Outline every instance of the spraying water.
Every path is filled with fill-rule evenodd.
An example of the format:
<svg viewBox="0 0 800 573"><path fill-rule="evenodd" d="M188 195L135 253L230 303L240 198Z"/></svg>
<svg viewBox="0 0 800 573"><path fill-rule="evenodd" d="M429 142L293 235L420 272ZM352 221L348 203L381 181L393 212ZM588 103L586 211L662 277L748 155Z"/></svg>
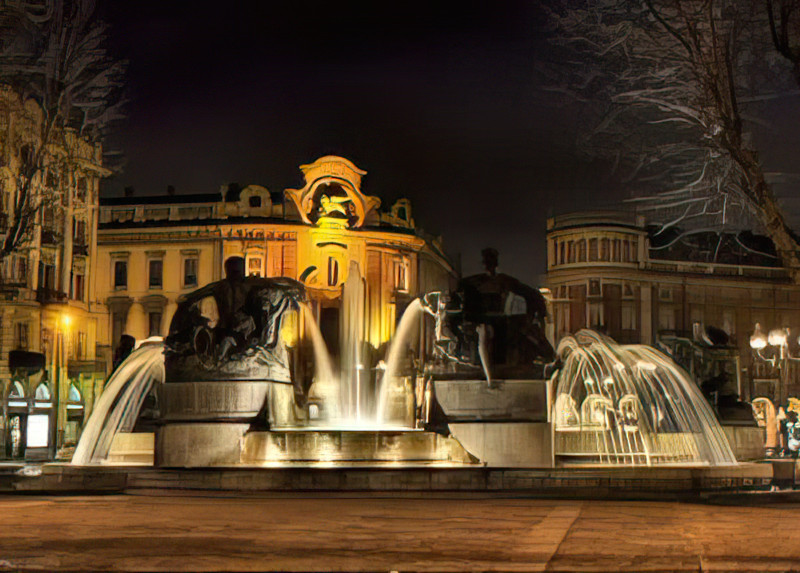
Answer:
<svg viewBox="0 0 800 573"><path fill-rule="evenodd" d="M348 272L348 277L343 286L340 325L341 355L340 381L341 397L341 411L343 417L358 424L369 418L366 398L369 394L369 370L365 370L364 358L362 354L362 347L365 339L366 319L365 312L366 284L360 273L357 261L351 261Z"/></svg>
<svg viewBox="0 0 800 573"><path fill-rule="evenodd" d="M322 334L311 309L306 303L299 303L304 320L305 331L311 339L314 358L315 377L313 387L314 396L322 401L326 409L327 417L335 419L341 417L340 406L339 381L334 369L330 353L323 338Z"/></svg>
<svg viewBox="0 0 800 573"><path fill-rule="evenodd" d="M565 460L581 462L632 465L650 465L668 463L692 463L712 465L736 464L735 458L723 431L696 384L665 355L650 347L641 345L619 345L610 339L589 330L583 330L573 337L567 337L561 341L557 351L564 365L556 375L557 384L554 412L556 455Z"/></svg>
<svg viewBox="0 0 800 573"><path fill-rule="evenodd" d="M415 299L408 306L403 314L387 353L386 366L383 377L380 382L377 405L377 421L380 425L388 420L389 414L388 410L390 393L399 389L397 377L412 337L418 328L419 321L424 311L420 299ZM402 386L399 390L402 392Z"/></svg>
<svg viewBox="0 0 800 573"><path fill-rule="evenodd" d="M106 460L114 438L118 432L132 432L145 399L155 384L161 384L164 380L164 344L160 342L148 342L137 349L122 363L109 379L94 409L82 434L71 462L75 466L102 463Z"/></svg>

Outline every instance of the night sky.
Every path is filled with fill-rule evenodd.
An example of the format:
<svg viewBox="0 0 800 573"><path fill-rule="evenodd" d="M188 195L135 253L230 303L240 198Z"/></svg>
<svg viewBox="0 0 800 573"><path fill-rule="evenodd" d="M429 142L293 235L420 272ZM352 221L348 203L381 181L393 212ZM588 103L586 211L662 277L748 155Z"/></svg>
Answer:
<svg viewBox="0 0 800 573"><path fill-rule="evenodd" d="M544 45L542 16L535 1L484 2L473 5L414 1L367 4L246 1L204 2L106 1L101 9L112 26L112 49L129 61L129 118L106 146L124 153L124 171L105 181L104 193L115 196L132 185L137 195L163 194L171 184L181 193L214 192L224 183L261 184L274 191L303 185L298 166L328 154L342 155L367 171L362 191L381 197L386 208L400 196L411 199L417 224L429 232L443 235L446 251L461 262L465 275L480 271L480 249L490 245L500 250L500 270L540 286L545 260L544 224L549 215L590 208L614 207L626 194L601 165L590 165L574 156L575 119L542 92L534 69ZM781 145L784 161L793 165L798 146ZM796 99L791 100L793 127L798 125ZM800 128L791 131L796 145Z"/></svg>

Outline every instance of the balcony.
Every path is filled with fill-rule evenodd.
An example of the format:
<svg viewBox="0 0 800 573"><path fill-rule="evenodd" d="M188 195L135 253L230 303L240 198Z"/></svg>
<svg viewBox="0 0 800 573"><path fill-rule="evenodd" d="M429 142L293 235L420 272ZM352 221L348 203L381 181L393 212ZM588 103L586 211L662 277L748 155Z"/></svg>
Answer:
<svg viewBox="0 0 800 573"><path fill-rule="evenodd" d="M58 290L41 287L36 290L36 300L41 304L63 304L67 302L68 298L67 294Z"/></svg>
<svg viewBox="0 0 800 573"><path fill-rule="evenodd" d="M41 231L41 243L45 245L55 245L61 243L61 238L57 232L53 229L43 228Z"/></svg>

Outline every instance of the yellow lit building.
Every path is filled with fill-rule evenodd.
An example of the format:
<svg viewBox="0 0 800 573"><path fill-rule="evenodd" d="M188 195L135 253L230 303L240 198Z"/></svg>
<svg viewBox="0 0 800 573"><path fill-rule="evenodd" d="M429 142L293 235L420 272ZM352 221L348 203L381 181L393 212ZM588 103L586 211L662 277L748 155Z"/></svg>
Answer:
<svg viewBox="0 0 800 573"><path fill-rule="evenodd" d="M56 133L44 147L38 139L43 118L40 107L33 101L23 101L9 89L0 89L0 241L13 228L22 158L42 148L43 166L31 180L33 213L26 237L12 253L2 258L0 271L0 377L3 399L0 420L0 457L15 458L53 457L58 448L75 443L81 426L102 386L108 358L97 352L98 324L105 322L105 306L98 306L90 293L94 277L99 179L109 173L102 167L101 148L69 131Z"/></svg>
<svg viewBox="0 0 800 573"><path fill-rule="evenodd" d="M218 193L140 197L129 196L102 200L98 239L96 299L108 307L108 317L100 336L116 346L124 333L139 340L154 335L166 335L180 296L223 276L223 262L233 256L245 257L247 273L267 277L283 276L299 280L307 287L314 311L328 344L336 351L342 305L342 287L352 272L359 272L365 292L365 337L375 350L386 344L405 305L421 292L450 288L455 275L452 266L442 252L439 240L427 236L415 227L409 202L402 199L383 212L380 199L361 193L361 180L365 173L345 158L328 156L301 167L306 185L277 194L257 185L227 186Z"/></svg>

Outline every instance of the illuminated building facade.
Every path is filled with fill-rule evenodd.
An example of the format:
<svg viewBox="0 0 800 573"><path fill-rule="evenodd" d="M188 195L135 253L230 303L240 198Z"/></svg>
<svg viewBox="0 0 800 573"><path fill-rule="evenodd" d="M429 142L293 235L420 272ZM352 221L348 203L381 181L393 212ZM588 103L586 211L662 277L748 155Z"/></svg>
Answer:
<svg viewBox="0 0 800 573"><path fill-rule="evenodd" d="M683 234L676 230L657 233L647 226L644 217L625 212L583 212L551 218L547 223L547 283L551 292L555 340L583 328L594 328L623 343L657 344L678 336L690 341L694 336L694 325L714 326L725 331L738 351L740 363L738 393L743 399L768 398L776 404L800 395L800 378L793 363L781 374L754 354L748 342L757 322L765 329L800 325L800 288L781 265L769 240L746 232L733 235L711 233Z"/></svg>
<svg viewBox="0 0 800 573"><path fill-rule="evenodd" d="M98 238L98 277L96 295L108 308L108 319L101 336L115 347L124 333L139 340L156 335L166 335L180 296L223 276L223 262L234 255L244 257L248 274L269 277L283 276L299 280L306 286L317 321L332 351L336 352L341 310L342 287L354 271L362 278L365 292L365 335L373 349L380 349L393 334L397 319L406 305L420 292L450 288L455 273L440 249L439 240L427 236L415 227L409 202L403 198L386 211L380 211L380 199L361 193L361 178L366 173L344 158L328 156L301 167L306 185L277 194L257 185L224 187L219 193L102 199Z"/></svg>
<svg viewBox="0 0 800 573"><path fill-rule="evenodd" d="M106 320L105 306L97 304L91 295L94 278L99 179L109 174L102 166L102 149L69 131L57 134L42 150L42 167L31 179L32 213L25 238L13 252L2 258L0 272L0 376L3 399L0 420L0 458L42 458L55 456L58 449L75 443L84 420L101 390L107 367L102 345L98 354L98 325ZM0 241L13 229L23 158L43 146L38 139L43 119L41 109L32 101L23 101L9 89L0 91Z"/></svg>

